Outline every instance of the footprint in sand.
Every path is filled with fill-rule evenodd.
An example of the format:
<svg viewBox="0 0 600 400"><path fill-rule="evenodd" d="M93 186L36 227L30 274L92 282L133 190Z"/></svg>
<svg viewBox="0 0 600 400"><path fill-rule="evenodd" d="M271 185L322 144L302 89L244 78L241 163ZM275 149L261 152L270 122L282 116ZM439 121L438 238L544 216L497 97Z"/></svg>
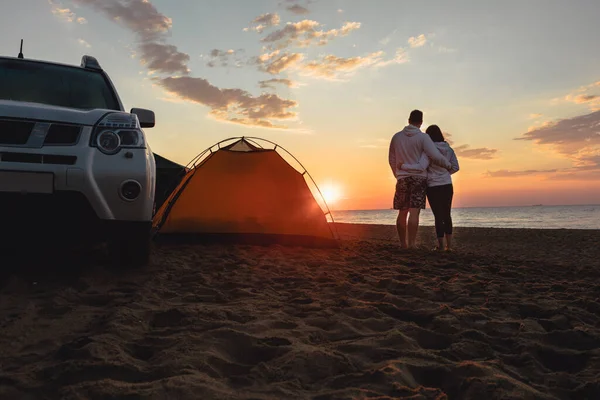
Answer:
<svg viewBox="0 0 600 400"><path fill-rule="evenodd" d="M540 347L533 352L545 367L554 372L560 372L577 373L585 368L591 356L590 352L580 352L576 351L560 350L543 346L545 347Z"/></svg>
<svg viewBox="0 0 600 400"><path fill-rule="evenodd" d="M183 325L186 321L187 316L178 309L170 309L170 310L159 312L153 315L151 319L150 325L155 328L177 327Z"/></svg>
<svg viewBox="0 0 600 400"><path fill-rule="evenodd" d="M258 364L270 361L287 353L291 350L291 343L287 338L272 337L261 338L231 329L224 328L214 330L208 333L206 337L206 342L210 347L210 352L215 356L223 360L227 360L229 369L235 366L254 366ZM231 370L222 372L233 372Z"/></svg>

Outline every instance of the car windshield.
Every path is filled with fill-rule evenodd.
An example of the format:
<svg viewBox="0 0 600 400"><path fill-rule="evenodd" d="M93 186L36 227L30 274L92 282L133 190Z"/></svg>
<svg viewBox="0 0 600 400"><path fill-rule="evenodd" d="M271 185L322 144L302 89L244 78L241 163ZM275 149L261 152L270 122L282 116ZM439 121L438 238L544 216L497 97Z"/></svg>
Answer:
<svg viewBox="0 0 600 400"><path fill-rule="evenodd" d="M99 108L104 109L119 110L118 102L111 88L102 73L78 68L24 60L0 59L0 99L9 100L40 103L50 105L82 109L94 109Z"/></svg>

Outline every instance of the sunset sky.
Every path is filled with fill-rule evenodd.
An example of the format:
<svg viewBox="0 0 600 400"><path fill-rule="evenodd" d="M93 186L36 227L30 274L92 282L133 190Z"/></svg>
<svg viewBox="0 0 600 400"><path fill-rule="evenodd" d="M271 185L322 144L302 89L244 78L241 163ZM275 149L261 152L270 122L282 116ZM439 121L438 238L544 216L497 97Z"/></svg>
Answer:
<svg viewBox="0 0 600 400"><path fill-rule="evenodd" d="M324 191L338 191L341 198L330 205L338 209L391 208L395 180L386 161L390 137L404 126L411 109L424 110L424 127L437 123L449 136L462 168L455 176L455 207L545 204L600 204L600 38L599 0L410 1L394 0L13 0L2 3L0 48L3 55L17 56L20 38L24 39L24 57L79 65L82 54L94 55L115 83L126 106L154 109L158 126L146 130L152 150L182 164L218 141L233 136L257 136L280 143L301 161Z"/></svg>

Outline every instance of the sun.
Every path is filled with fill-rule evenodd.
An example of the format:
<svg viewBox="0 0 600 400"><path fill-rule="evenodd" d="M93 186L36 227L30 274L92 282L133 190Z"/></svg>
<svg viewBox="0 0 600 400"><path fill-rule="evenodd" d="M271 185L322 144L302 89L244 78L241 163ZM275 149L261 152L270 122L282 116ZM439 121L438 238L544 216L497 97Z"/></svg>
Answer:
<svg viewBox="0 0 600 400"><path fill-rule="evenodd" d="M336 203L341 199L342 199L343 193L342 189L341 189L340 185L330 182L328 182L319 187L325 201L328 205L332 205Z"/></svg>

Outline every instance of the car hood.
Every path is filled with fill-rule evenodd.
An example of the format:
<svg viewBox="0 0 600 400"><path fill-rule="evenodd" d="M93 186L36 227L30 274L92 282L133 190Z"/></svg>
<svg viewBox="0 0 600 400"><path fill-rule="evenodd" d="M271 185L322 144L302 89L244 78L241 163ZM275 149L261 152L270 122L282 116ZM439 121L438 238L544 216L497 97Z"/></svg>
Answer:
<svg viewBox="0 0 600 400"><path fill-rule="evenodd" d="M117 112L128 116L128 113L122 111L103 109L84 110L34 103L22 102L6 100L0 100L0 117L7 118L15 118L31 120L40 120L54 122L61 122L82 125L95 125L106 113Z"/></svg>

